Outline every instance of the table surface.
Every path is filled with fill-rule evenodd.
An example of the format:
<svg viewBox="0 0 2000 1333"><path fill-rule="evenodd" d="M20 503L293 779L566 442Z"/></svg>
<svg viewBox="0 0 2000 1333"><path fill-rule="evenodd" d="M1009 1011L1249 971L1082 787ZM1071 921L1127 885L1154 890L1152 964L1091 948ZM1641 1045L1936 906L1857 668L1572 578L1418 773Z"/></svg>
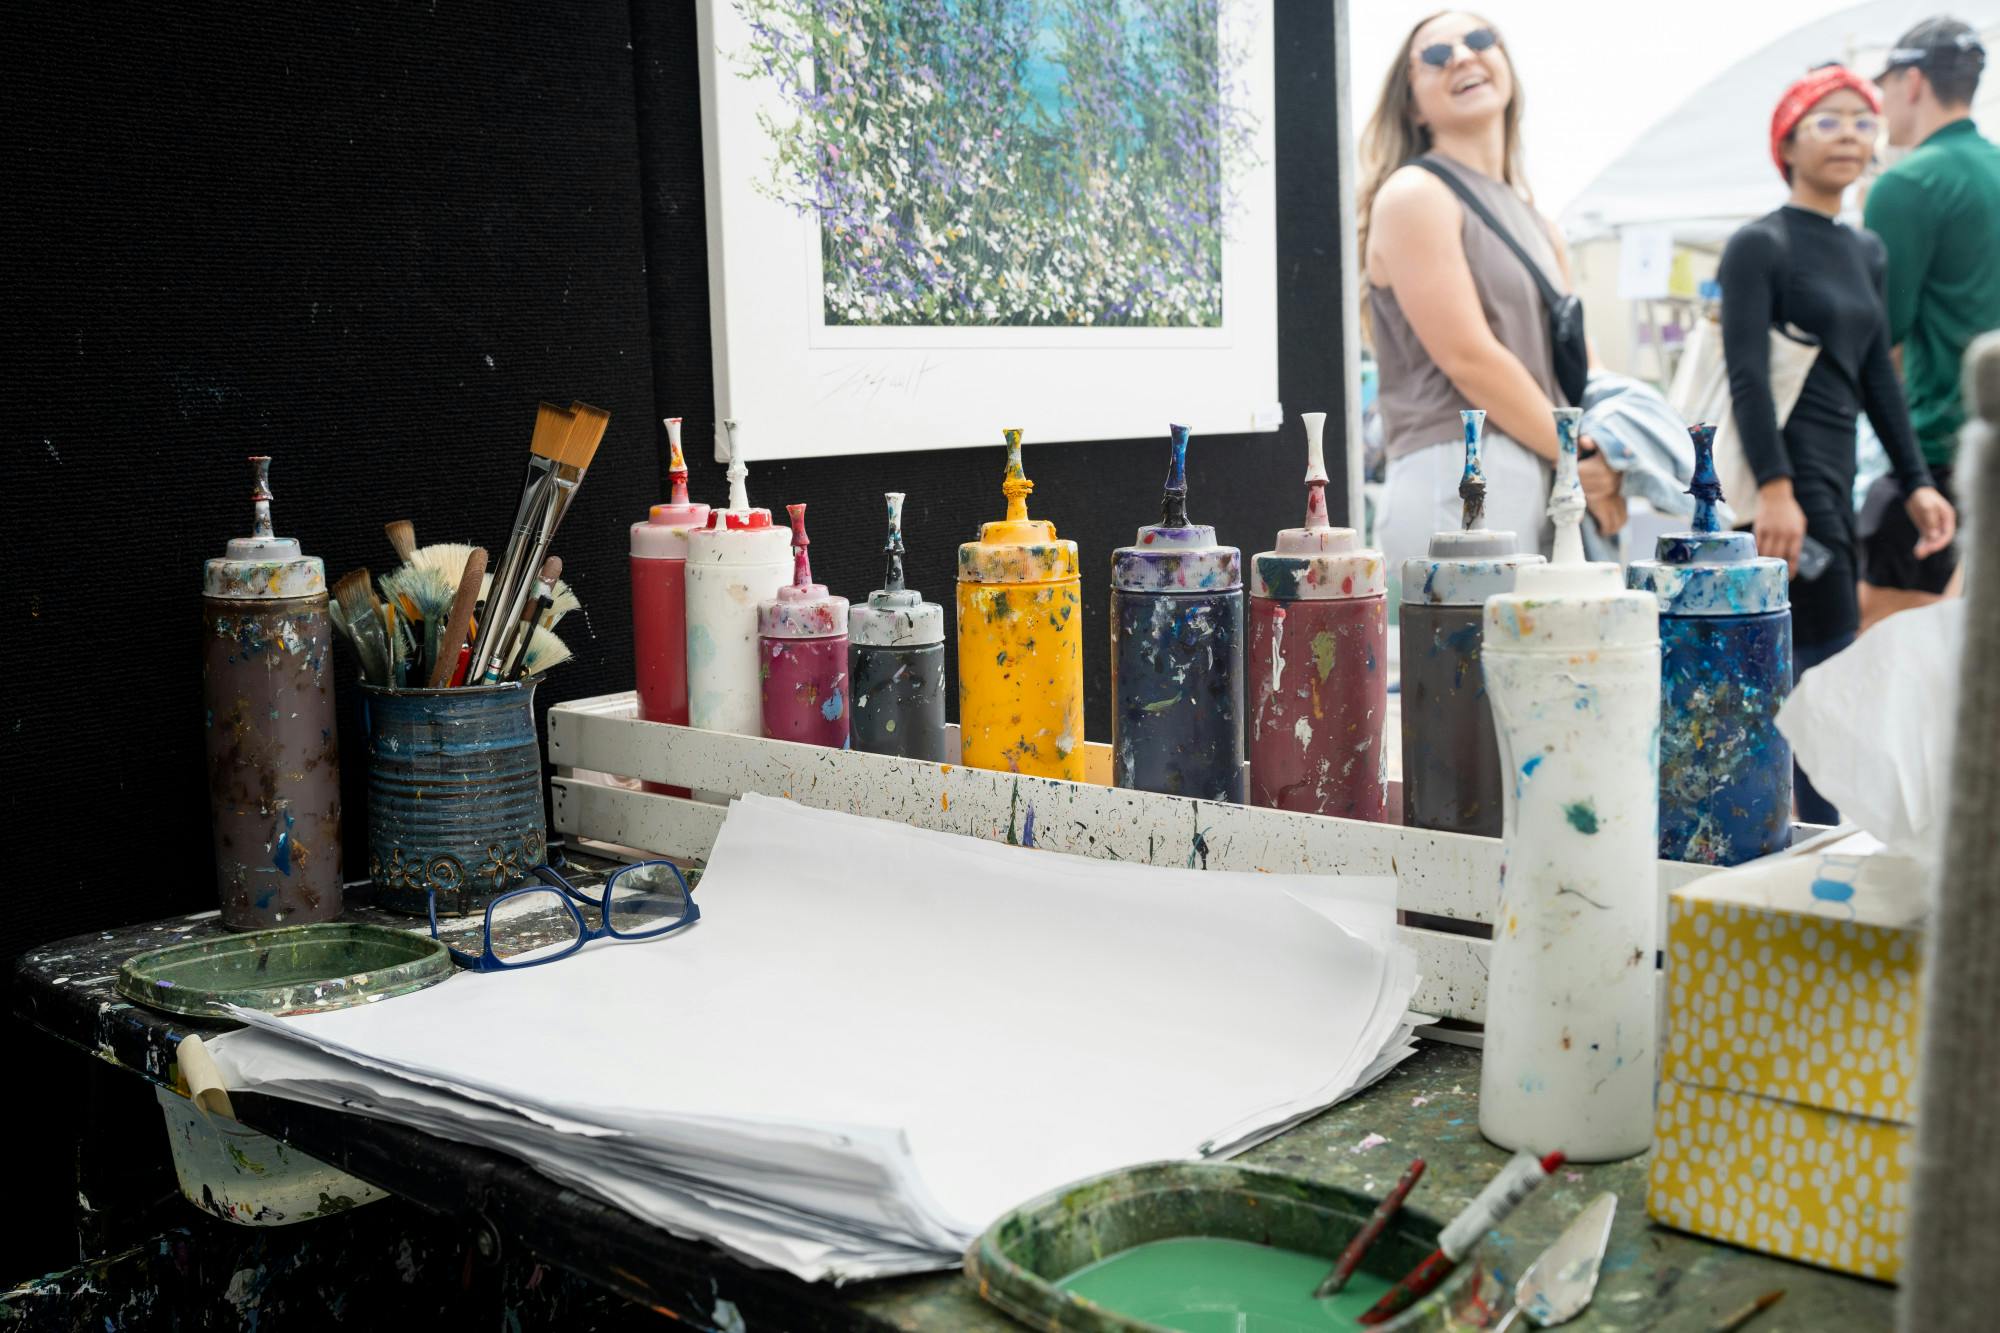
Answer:
<svg viewBox="0 0 2000 1333"><path fill-rule="evenodd" d="M941 1329L994 1333L1020 1328L982 1303L957 1272L833 1288L742 1265L708 1246L675 1237L542 1175L516 1159L384 1122L247 1094L234 1099L242 1121L421 1206L462 1219L495 1246L514 1245L698 1327L821 1329ZM1785 1289L1785 1299L1754 1322L1752 1331L1891 1328L1894 1291L1887 1286L1776 1259L1654 1226L1644 1216L1646 1157L1619 1163L1564 1168L1489 1239L1489 1255L1510 1281L1598 1192L1615 1190L1621 1202L1595 1302L1570 1328L1608 1332L1703 1330L1768 1290ZM1417 1203L1432 1215L1449 1216L1468 1201L1507 1157L1482 1139L1477 1128L1478 1056L1460 1047L1427 1041L1418 1054L1369 1091L1244 1154L1247 1163L1381 1194L1414 1155L1429 1162ZM117 967L137 951L222 934L214 912L63 940L24 954L16 966L16 1014L56 1036L153 1082L175 1086L177 1044L184 1036L232 1026L195 1023L128 1003L114 990ZM420 923L365 906L351 907L346 918L421 930ZM477 919L445 923L447 933L477 932Z"/></svg>

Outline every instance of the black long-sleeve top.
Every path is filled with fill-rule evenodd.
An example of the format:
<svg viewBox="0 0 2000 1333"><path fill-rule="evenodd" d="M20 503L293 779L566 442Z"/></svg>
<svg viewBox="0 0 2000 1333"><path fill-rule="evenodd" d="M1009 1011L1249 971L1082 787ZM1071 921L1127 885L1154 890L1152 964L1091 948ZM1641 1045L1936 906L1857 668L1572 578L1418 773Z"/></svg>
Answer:
<svg viewBox="0 0 2000 1333"><path fill-rule="evenodd" d="M1834 553L1833 563L1819 578L1792 582L1795 637L1802 644L1823 643L1858 629L1856 537L1852 492L1856 475L1856 416L1865 410L1905 491L1932 483L1909 422L1905 400L1890 357L1884 295L1885 251L1878 237L1809 210L1788 205L1739 229L1725 248L1718 275L1723 294L1721 320L1734 423L1758 484L1790 476L1810 534ZM1778 427L1769 374L1769 329L1789 323L1818 340L1822 348L1781 433Z"/></svg>

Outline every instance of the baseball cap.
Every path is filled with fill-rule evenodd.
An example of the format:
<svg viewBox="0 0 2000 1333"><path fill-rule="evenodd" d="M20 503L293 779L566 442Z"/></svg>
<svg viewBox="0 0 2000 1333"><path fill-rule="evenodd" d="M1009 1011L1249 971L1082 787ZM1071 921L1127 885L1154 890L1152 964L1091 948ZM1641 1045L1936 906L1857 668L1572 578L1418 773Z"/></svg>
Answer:
<svg viewBox="0 0 2000 1333"><path fill-rule="evenodd" d="M1979 67L1984 67L1985 49L1976 29L1962 21L1939 15L1920 22L1902 35L1887 55L1883 69L1876 77L1877 83L1899 69L1915 67L1931 72L1943 68L1955 68L1968 61Z"/></svg>

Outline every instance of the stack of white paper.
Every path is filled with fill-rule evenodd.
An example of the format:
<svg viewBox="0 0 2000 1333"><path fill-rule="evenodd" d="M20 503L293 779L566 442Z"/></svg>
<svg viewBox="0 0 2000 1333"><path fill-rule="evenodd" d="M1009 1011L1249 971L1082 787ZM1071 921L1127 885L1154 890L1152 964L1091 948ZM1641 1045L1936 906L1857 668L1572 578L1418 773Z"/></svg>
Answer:
<svg viewBox="0 0 2000 1333"><path fill-rule="evenodd" d="M1415 961L1394 939L1393 880L1165 870L1010 847L748 796L732 804L700 887L701 923L655 942L602 943L550 966L453 980L382 1004L293 1019L243 1014L255 1027L211 1043L229 1086L372 1114L517 1155L541 1171L663 1227L809 1278L852 1279L952 1266L976 1232L1013 1205L1070 1181L1134 1162L1236 1153L1366 1086L1410 1052Z"/></svg>

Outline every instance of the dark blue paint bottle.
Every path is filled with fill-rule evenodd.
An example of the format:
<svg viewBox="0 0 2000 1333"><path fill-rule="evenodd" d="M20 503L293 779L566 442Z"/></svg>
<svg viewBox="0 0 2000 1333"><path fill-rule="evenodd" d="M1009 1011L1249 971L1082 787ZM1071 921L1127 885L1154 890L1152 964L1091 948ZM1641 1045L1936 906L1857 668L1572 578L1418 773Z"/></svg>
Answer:
<svg viewBox="0 0 2000 1333"><path fill-rule="evenodd" d="M871 594L866 604L849 610L850 748L858 751L942 762L947 758L945 738L945 668L942 608L905 587L900 516L904 494L886 492L887 511L884 586Z"/></svg>
<svg viewBox="0 0 2000 1333"><path fill-rule="evenodd" d="M1159 524L1140 528L1134 544L1113 553L1111 627L1113 669L1112 732L1114 786L1239 804L1243 800L1244 616L1240 550L1217 544L1213 526L1192 524L1187 519L1185 465L1188 429L1172 426L1172 457Z"/></svg>
<svg viewBox="0 0 2000 1333"><path fill-rule="evenodd" d="M1662 696L1660 763L1660 855L1664 859L1730 866L1782 849L1790 842L1793 764L1789 745L1776 727L1776 715L1792 684L1792 622L1785 562L1757 556L1751 534L1722 531L1714 506L1723 496L1713 465L1713 425L1691 427L1697 459L1690 491L1697 498L1692 532L1661 535L1655 560L1633 562L1628 574L1630 586L1655 593L1661 606Z"/></svg>

